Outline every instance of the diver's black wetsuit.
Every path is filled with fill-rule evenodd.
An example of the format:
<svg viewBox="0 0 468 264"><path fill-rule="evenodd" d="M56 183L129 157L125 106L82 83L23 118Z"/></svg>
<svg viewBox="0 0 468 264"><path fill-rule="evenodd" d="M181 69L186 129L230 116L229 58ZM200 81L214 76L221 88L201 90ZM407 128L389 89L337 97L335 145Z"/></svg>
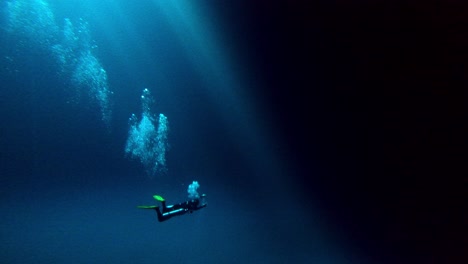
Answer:
<svg viewBox="0 0 468 264"><path fill-rule="evenodd" d="M193 199L185 202L172 205L166 206L166 202L162 200L162 213L159 207L154 208L156 211L159 223L167 220L174 216L182 215L188 212L192 213L194 211L206 207L207 203L200 205L200 200L198 199Z"/></svg>

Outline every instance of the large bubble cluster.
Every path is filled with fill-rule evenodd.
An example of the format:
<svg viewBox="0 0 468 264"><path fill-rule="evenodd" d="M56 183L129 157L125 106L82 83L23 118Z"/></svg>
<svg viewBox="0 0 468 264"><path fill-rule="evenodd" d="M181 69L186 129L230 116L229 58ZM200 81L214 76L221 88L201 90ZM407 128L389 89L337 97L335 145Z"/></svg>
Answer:
<svg viewBox="0 0 468 264"><path fill-rule="evenodd" d="M168 135L169 129L167 117L161 113L158 119L151 111L150 106L153 101L153 99L148 89L144 89L141 97L142 103L142 113L140 121L135 114L132 114L129 120L129 126L128 138L126 143L125 152L142 163L145 168L148 175L152 177L159 173L167 173L166 160L166 153L168 149Z"/></svg>
<svg viewBox="0 0 468 264"><path fill-rule="evenodd" d="M13 33L20 37L23 45L27 42L39 45L44 48L49 48L56 40L59 29L56 24L54 15L49 6L48 3L42 0L17 0L13 1L7 2L7 23L6 28L8 32Z"/></svg>
<svg viewBox="0 0 468 264"><path fill-rule="evenodd" d="M25 57L25 54L30 54L30 50L39 51L48 58L52 59L58 67L57 73L67 82L72 89L72 97L65 100L80 103L83 95L95 102L99 105L103 121L110 127L111 111L111 97L112 93L109 88L107 74L102 65L94 53L96 46L91 38L87 22L81 19L74 24L70 19L65 18L61 27L57 25L54 14L46 0L9 0L6 6L7 21L5 30L15 41L15 54ZM125 153L141 162L151 177L159 173L166 173L166 153L168 149L168 133L169 129L168 120L164 114L154 115L151 111L153 100L148 89L144 89L141 97L142 103L142 112L140 120L134 113L130 118L128 137L125 148Z"/></svg>
<svg viewBox="0 0 468 264"><path fill-rule="evenodd" d="M92 43L88 28L87 23L82 20L79 21L78 26L74 26L70 19L65 19L63 29L58 26L55 20L54 15L47 2L43 0L15 0L7 3L7 22L6 31L18 38L18 47L25 49L33 48L43 50L49 57L53 57L61 69L60 74L69 80L71 86L77 90L76 97L80 96L82 91L86 91L89 95L100 107L102 118L106 125L110 125L111 112L110 99L112 93L109 88L107 74L99 61L92 52L95 47Z"/></svg>
<svg viewBox="0 0 468 264"><path fill-rule="evenodd" d="M111 116L110 97L111 93L108 87L107 74L105 70L102 67L99 61L89 52L83 52L76 63L75 69L72 73L71 80L75 87L80 88L85 88L88 92L92 99L98 102L100 107L103 121L109 124Z"/></svg>

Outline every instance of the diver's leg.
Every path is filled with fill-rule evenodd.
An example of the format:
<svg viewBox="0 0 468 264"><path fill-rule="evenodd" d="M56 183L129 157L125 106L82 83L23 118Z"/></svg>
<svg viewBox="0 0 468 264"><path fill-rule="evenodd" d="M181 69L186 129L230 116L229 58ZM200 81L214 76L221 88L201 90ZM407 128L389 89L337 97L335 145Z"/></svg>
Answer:
<svg viewBox="0 0 468 264"><path fill-rule="evenodd" d="M183 208L178 208L180 209L175 209L168 212L163 213L163 217L165 218L169 218L175 216L182 215L188 212L188 210Z"/></svg>
<svg viewBox="0 0 468 264"><path fill-rule="evenodd" d="M167 217L163 216L163 215L159 209L159 207L156 207L155 210L157 214L158 220L160 222L162 222L170 218L171 217Z"/></svg>
<svg viewBox="0 0 468 264"><path fill-rule="evenodd" d="M163 213L169 210L167 209L169 208L167 208L165 199L162 196L158 195L153 195L153 198L158 201L161 202L162 206L162 211Z"/></svg>

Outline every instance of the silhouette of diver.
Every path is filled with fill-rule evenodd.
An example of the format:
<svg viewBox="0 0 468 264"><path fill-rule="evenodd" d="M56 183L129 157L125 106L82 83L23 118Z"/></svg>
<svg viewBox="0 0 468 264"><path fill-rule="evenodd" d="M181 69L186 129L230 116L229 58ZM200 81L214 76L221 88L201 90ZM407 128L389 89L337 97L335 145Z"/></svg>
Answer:
<svg viewBox="0 0 468 264"><path fill-rule="evenodd" d="M207 195L203 194L199 198L193 199L185 202L172 205L166 205L166 202L164 198L158 195L154 195L153 198L162 203L162 212L158 205L152 206L137 206L138 208L143 209L153 209L156 211L159 223L167 220L174 216L182 215L188 212L191 213L194 211L198 210L207 206L207 202L204 202L206 196ZM200 198L204 203L201 204Z"/></svg>

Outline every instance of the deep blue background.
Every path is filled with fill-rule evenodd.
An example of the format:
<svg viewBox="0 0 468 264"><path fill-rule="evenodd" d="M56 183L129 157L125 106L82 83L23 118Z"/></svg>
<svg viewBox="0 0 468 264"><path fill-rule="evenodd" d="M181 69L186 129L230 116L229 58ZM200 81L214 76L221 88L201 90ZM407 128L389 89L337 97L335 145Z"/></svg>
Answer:
<svg viewBox="0 0 468 264"><path fill-rule="evenodd" d="M122 4L122 15L102 2L91 9L85 5L55 4L57 19L85 17L98 47L96 55L108 73L110 88L115 92L111 131L102 124L97 106L85 99L78 104L66 103L71 92L64 88L53 61L33 49L14 63L20 72L12 72L3 65L1 75L1 210L0 237L3 241L0 254L5 263L239 263L456 263L463 257L461 228L467 220L462 209L463 183L459 178L465 171L467 94L466 7L454 1L440 5L415 1L378 3L335 1L238 1L229 4L216 1L200 1L219 14L216 26L223 29L223 46L243 63L237 69L247 80L240 94L248 94L259 110L256 115L271 139L270 145L252 144L257 139L238 135L240 123L247 131L252 122L226 122L226 116L239 117L236 110L219 107L210 94L214 89L201 80L172 29L146 1ZM140 165L123 156L128 129L127 120L131 113L140 113L139 95L144 87L150 88L155 98L154 111L168 116L171 129L169 137L168 174L149 179ZM202 192L207 192L209 205L206 209L160 224L151 212L137 210L135 205L152 203L151 194L159 193L171 201L185 200L187 185L193 180L199 180ZM10 51L14 38L1 38L2 51Z"/></svg>

